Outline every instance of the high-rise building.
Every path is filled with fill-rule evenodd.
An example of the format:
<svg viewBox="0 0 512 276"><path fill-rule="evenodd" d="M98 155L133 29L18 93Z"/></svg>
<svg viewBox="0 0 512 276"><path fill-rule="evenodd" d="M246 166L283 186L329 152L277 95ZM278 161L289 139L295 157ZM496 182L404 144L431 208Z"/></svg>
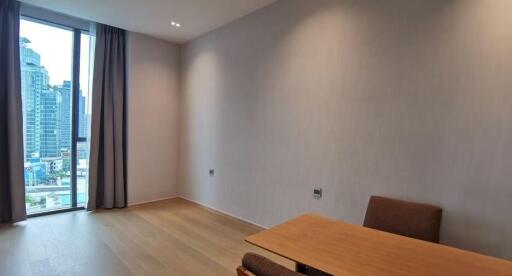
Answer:
<svg viewBox="0 0 512 276"><path fill-rule="evenodd" d="M79 137L85 138L89 138L89 129L90 115L86 111L87 106L86 101L86 97L82 95L82 91L80 91L79 102L79 123L78 128L79 126L78 133ZM77 144L77 156L79 160L87 160L89 156L89 142L82 142Z"/></svg>
<svg viewBox="0 0 512 276"><path fill-rule="evenodd" d="M45 116L51 117L52 108L46 105L52 105L52 102L48 83L49 79L48 72L40 63L40 55L28 46L31 41L25 38L20 38L20 45L21 78L22 84L22 93L24 120L23 124L24 130L24 142L25 160L29 159L33 157L42 157L41 148L43 144L47 144L44 140L47 138L52 139L51 131L47 128L52 126L48 125ZM44 132L49 135L40 135ZM49 155L49 152L44 153Z"/></svg>
<svg viewBox="0 0 512 276"><path fill-rule="evenodd" d="M58 144L60 151L67 152L71 150L72 124L72 102L71 81L64 81L62 85L55 87L58 91L58 107L59 134L59 139Z"/></svg>
<svg viewBox="0 0 512 276"><path fill-rule="evenodd" d="M86 111L86 99L84 95L83 97L82 91L80 91L79 102L79 137L88 137L89 135L89 116Z"/></svg>
<svg viewBox="0 0 512 276"><path fill-rule="evenodd" d="M59 124L57 102L57 92L52 89L48 90L43 90L40 96L41 100L39 113L40 131L39 135L40 141L40 148L39 150L41 158L56 157L60 156L59 145Z"/></svg>
<svg viewBox="0 0 512 276"><path fill-rule="evenodd" d="M35 157L45 158L59 156L59 147L58 143L59 135L59 122L57 106L57 94L55 90L49 86L49 80L48 71L40 64L40 55L28 46L31 41L25 38L20 38L20 52L22 93L24 120L24 147L26 160Z"/></svg>

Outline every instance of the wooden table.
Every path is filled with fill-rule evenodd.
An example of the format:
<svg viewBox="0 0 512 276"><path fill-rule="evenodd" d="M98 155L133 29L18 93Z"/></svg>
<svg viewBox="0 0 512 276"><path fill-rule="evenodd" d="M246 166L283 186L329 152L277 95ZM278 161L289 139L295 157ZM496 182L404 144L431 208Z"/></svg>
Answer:
<svg viewBox="0 0 512 276"><path fill-rule="evenodd" d="M450 247L396 235L334 220L311 214L307 214L282 224L248 237L246 241L296 262L305 264L325 272L335 275L459 275L465 276L476 275L496 276L505 275L512 276L512 262Z"/></svg>

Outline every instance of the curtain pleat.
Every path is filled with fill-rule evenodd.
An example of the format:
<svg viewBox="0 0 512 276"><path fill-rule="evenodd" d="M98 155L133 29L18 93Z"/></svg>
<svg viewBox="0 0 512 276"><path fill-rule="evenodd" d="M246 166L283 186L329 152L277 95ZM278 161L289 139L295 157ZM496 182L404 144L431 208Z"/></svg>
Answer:
<svg viewBox="0 0 512 276"><path fill-rule="evenodd" d="M16 222L26 219L24 176L23 141L23 125L20 68L19 31L19 21L20 17L19 12L20 6L19 2L11 0L0 0L0 222Z"/></svg>

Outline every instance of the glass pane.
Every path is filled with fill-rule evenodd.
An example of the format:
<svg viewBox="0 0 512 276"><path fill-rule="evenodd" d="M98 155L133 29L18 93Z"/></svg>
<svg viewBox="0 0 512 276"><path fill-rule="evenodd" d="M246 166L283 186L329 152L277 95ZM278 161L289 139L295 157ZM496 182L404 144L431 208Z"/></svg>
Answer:
<svg viewBox="0 0 512 276"><path fill-rule="evenodd" d="M78 122L79 138L85 138L85 141L77 143L77 156L78 160L77 165L77 205L81 207L85 206L87 201L88 173L89 149L90 144L91 100L91 91L90 74L91 70L90 65L90 46L91 40L89 34L82 33L81 36L80 72L80 85L79 108L79 120Z"/></svg>
<svg viewBox="0 0 512 276"><path fill-rule="evenodd" d="M71 207L71 157L72 93L71 89L72 69L73 35L72 31L26 20L20 20L20 52L22 84L23 114L25 176L26 196L26 204L28 213L42 212Z"/></svg>

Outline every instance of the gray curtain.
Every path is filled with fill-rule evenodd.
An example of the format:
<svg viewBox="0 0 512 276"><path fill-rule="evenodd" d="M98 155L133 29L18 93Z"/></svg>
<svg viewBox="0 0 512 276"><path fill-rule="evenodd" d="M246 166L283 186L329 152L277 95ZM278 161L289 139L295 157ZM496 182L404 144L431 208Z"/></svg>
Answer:
<svg viewBox="0 0 512 276"><path fill-rule="evenodd" d="M96 23L96 41L94 61L92 98L91 143L89 177L89 198L87 209L92 210L99 208L119 208L126 207L126 118L125 114L126 104L125 35L125 31L117 28Z"/></svg>
<svg viewBox="0 0 512 276"><path fill-rule="evenodd" d="M19 36L19 10L20 6L19 2L11 0L0 0L0 222L17 222L26 218L23 158L23 126L20 69Z"/></svg>

